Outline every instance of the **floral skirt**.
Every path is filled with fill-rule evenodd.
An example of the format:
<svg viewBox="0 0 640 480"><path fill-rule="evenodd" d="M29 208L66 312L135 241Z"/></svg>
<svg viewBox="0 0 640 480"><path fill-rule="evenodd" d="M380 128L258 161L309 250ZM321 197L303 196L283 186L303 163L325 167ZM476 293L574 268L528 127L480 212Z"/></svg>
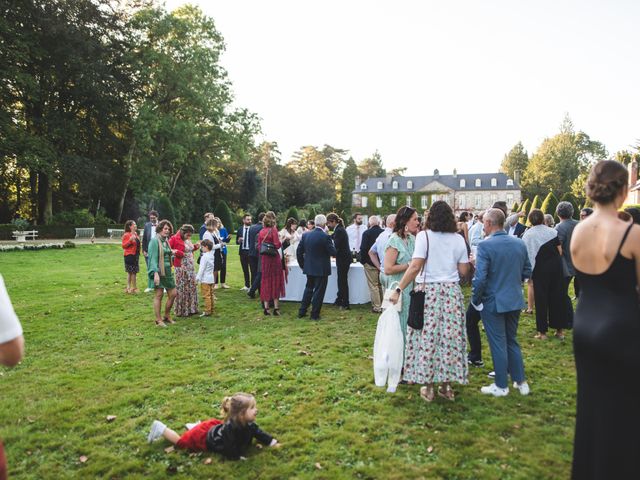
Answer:
<svg viewBox="0 0 640 480"><path fill-rule="evenodd" d="M176 316L188 316L198 313L198 300L196 276L195 272L192 267L190 268L176 267L175 271L177 294L174 305L174 311Z"/></svg>
<svg viewBox="0 0 640 480"><path fill-rule="evenodd" d="M466 358L466 339L464 298L458 283L427 283L425 290L424 325L422 330L417 330L407 326L404 373L404 380L422 384L429 383L456 382L463 384L468 384L468 368Z"/></svg>

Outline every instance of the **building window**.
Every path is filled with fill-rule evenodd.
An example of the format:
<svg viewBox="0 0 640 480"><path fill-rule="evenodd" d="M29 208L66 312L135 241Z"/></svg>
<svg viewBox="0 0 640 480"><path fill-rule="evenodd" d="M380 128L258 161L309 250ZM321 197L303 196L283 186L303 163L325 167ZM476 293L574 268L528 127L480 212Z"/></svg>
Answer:
<svg viewBox="0 0 640 480"><path fill-rule="evenodd" d="M394 180L392 183L392 188L394 189L398 189L398 182Z"/></svg>
<svg viewBox="0 0 640 480"><path fill-rule="evenodd" d="M465 188L466 186L466 181L465 179L461 179L460 182L460 188Z"/></svg>
<svg viewBox="0 0 640 480"><path fill-rule="evenodd" d="M362 183L360 187L362 191L363 190L367 190L367 185L366 183Z"/></svg>
<svg viewBox="0 0 640 480"><path fill-rule="evenodd" d="M364 209L365 208L368 206L368 199L365 195L364 197L363 195L361 205Z"/></svg>
<svg viewBox="0 0 640 480"><path fill-rule="evenodd" d="M513 179L508 179L507 182L507 186L511 187L514 186L514 182Z"/></svg>
<svg viewBox="0 0 640 480"><path fill-rule="evenodd" d="M497 180L496 178L492 178L491 181L491 187L496 187L497 185Z"/></svg>
<svg viewBox="0 0 640 480"><path fill-rule="evenodd" d="M376 206L377 208L381 208L382 206L382 198L380 196L376 196Z"/></svg>
<svg viewBox="0 0 640 480"><path fill-rule="evenodd" d="M406 205L410 207L412 206L412 200L411 196L408 195L406 198Z"/></svg>
<svg viewBox="0 0 640 480"><path fill-rule="evenodd" d="M507 197L507 204L509 207L510 209L513 205L513 198L514 200L513 194L509 193L508 193L506 197Z"/></svg>
<svg viewBox="0 0 640 480"><path fill-rule="evenodd" d="M395 196L391 197L391 205L392 207L396 207L397 205L397 198L398 197Z"/></svg>
<svg viewBox="0 0 640 480"><path fill-rule="evenodd" d="M381 190L382 188L383 190L383 183L382 181L378 181L377 184L377 189Z"/></svg>
<svg viewBox="0 0 640 480"><path fill-rule="evenodd" d="M458 203L459 209L465 209L466 207L466 199L464 194L460 194L458 197Z"/></svg>
<svg viewBox="0 0 640 480"><path fill-rule="evenodd" d="M428 205L427 197L426 195L422 195L421 198L421 207L422 209L426 209Z"/></svg>
<svg viewBox="0 0 640 480"><path fill-rule="evenodd" d="M496 193L492 193L491 196L491 205L495 204L495 203L497 200L497 195Z"/></svg>
<svg viewBox="0 0 640 480"><path fill-rule="evenodd" d="M480 209L482 204L482 195L480 194L476 194L475 197L475 207L476 209Z"/></svg>
<svg viewBox="0 0 640 480"><path fill-rule="evenodd" d="M477 178L475 181L475 187L481 187L481 179Z"/></svg>
<svg viewBox="0 0 640 480"><path fill-rule="evenodd" d="M407 189L413 189L413 182L409 180L408 182L407 180Z"/></svg>

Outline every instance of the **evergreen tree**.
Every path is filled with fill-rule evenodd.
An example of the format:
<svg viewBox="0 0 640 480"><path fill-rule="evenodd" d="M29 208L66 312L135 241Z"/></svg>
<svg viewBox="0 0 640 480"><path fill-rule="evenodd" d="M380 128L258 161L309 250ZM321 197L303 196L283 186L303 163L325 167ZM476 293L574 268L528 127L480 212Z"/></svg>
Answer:
<svg viewBox="0 0 640 480"><path fill-rule="evenodd" d="M554 218L556 222L560 220L558 218L556 215L556 208L558 204L558 201L554 194L550 191L543 202L541 208L544 214L551 214Z"/></svg>
<svg viewBox="0 0 640 480"><path fill-rule="evenodd" d="M511 211L514 212L519 212L520 207L518 203L519 202L515 202L511 208Z"/></svg>
<svg viewBox="0 0 640 480"><path fill-rule="evenodd" d="M580 209L578 205L578 203L572 193L568 192L562 196L560 201L567 201L571 203L574 209L573 216L574 219L579 220L579 215Z"/></svg>
<svg viewBox="0 0 640 480"><path fill-rule="evenodd" d="M215 216L219 217L223 225L224 225L228 232L232 232L234 227L233 222L233 215L230 209L224 200L220 200L214 210Z"/></svg>
<svg viewBox="0 0 640 480"><path fill-rule="evenodd" d="M160 220L165 219L170 221L174 227L174 231L181 226L176 224L176 220L174 208L172 203L170 199L166 196L161 196L157 202L157 208Z"/></svg>
<svg viewBox="0 0 640 480"><path fill-rule="evenodd" d="M291 206L287 212L286 216L285 221L289 219L289 218L293 218L297 220L297 222L300 218L299 213L296 207L295 206Z"/></svg>
<svg viewBox="0 0 640 480"><path fill-rule="evenodd" d="M526 171L529 161L528 155L521 142L518 142L504 157L500 169L501 172L506 174L509 178L513 179L516 171L520 172L521 175Z"/></svg>
<svg viewBox="0 0 640 480"><path fill-rule="evenodd" d="M524 212L524 216L520 218L519 222L523 224L526 224L527 218L530 208L530 203L529 199L526 199L524 203L521 205L520 212Z"/></svg>

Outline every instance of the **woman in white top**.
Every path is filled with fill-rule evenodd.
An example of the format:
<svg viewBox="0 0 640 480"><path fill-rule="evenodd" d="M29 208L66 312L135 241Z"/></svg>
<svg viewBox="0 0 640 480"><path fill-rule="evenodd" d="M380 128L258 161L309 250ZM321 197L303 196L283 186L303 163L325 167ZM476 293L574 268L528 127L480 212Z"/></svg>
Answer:
<svg viewBox="0 0 640 480"><path fill-rule="evenodd" d="M425 289L424 326L420 331L408 326L407 333L404 372L403 378L408 382L426 384L420 391L421 397L426 401L431 402L435 395L434 384L441 384L438 389L438 395L452 401L455 397L450 382L467 383L466 339L464 299L460 284L460 277L467 274L469 261L465 241L457 232L457 226L453 212L447 202L437 201L431 207L426 225L428 229L417 234L412 261L400 282L399 289L403 289L416 279L417 289ZM393 302L397 297L397 291L392 297Z"/></svg>
<svg viewBox="0 0 640 480"><path fill-rule="evenodd" d="M294 247L294 241L296 237L298 222L295 218L289 218L286 222L285 227L278 232L279 239L282 244L284 266L292 259L296 259L296 253L295 248L297 248L297 242Z"/></svg>

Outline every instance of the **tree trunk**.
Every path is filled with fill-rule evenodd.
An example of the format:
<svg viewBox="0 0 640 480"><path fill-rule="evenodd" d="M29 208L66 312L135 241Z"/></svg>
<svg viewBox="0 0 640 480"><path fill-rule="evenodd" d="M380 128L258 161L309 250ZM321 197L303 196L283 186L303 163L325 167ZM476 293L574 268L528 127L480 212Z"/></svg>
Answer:
<svg viewBox="0 0 640 480"><path fill-rule="evenodd" d="M50 179L48 175L42 172L38 172L38 220L40 224L47 224L51 222L52 216L52 187Z"/></svg>
<svg viewBox="0 0 640 480"><path fill-rule="evenodd" d="M125 159L125 176L124 183L121 196L119 202L117 219L121 222L123 221L122 217L124 205L125 200L132 173L132 159L136 144L135 138L131 146L129 151Z"/></svg>
<svg viewBox="0 0 640 480"><path fill-rule="evenodd" d="M31 217L34 220L38 223L38 206L37 185L38 181L37 174L33 169L29 169L29 177L30 195Z"/></svg>

